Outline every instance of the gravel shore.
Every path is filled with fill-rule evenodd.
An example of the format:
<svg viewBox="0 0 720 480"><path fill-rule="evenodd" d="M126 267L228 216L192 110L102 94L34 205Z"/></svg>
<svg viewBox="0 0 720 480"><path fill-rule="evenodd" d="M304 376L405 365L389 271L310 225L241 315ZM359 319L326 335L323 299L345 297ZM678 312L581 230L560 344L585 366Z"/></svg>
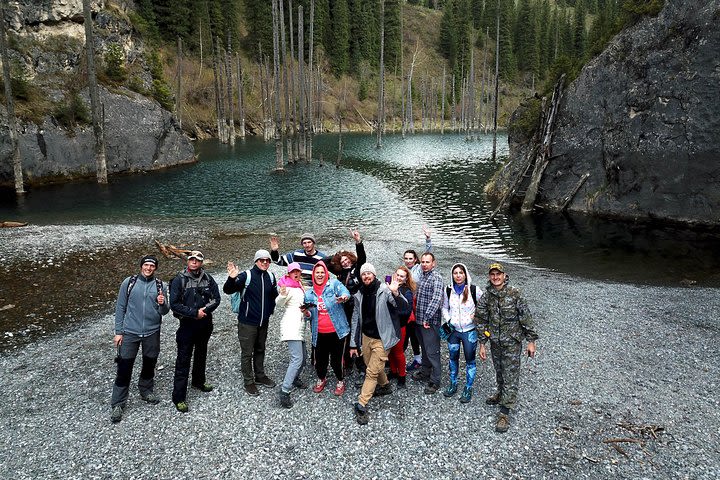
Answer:
<svg viewBox="0 0 720 480"><path fill-rule="evenodd" d="M260 397L248 397L241 386L236 325L226 296L217 312L208 363L208 380L217 386L211 393L189 392L190 413L177 413L170 399L175 353L174 333L178 321L166 315L155 387L163 402L153 406L141 401L134 385L140 369L136 363L130 399L121 424L111 424L109 402L114 373L110 309L89 316L75 327L0 355L0 478L398 478L720 478L720 366L715 353L719 327L720 297L716 289L645 287L588 280L511 265L511 281L525 292L540 335L538 358L523 363L519 407L512 415L508 434L494 433L496 409L484 404L484 397L493 391L494 373L491 362L479 365L472 402L465 405L441 395L423 395L421 384L408 380L408 388L370 402L370 425L358 426L351 411L358 392L352 385L342 397L306 390L293 392L294 408L279 409L276 390L262 390ZM267 374L279 382L284 374L287 356L285 346L278 341L278 312L271 322L266 363ZM465 261L477 276L486 259L439 249L440 269L445 277L452 260ZM371 241L368 252L382 252L383 259L374 262L379 271L389 270L405 246L389 249ZM226 277L216 264L212 271L221 285ZM315 373L306 368L304 379L312 381Z"/></svg>

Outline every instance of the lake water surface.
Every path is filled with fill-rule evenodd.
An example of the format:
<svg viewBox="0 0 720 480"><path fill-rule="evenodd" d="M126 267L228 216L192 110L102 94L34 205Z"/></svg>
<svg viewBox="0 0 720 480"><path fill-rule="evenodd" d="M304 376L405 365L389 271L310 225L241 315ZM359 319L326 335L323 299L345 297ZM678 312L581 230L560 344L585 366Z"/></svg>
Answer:
<svg viewBox="0 0 720 480"><path fill-rule="evenodd" d="M375 149L375 137L359 134L343 135L344 153L340 166L336 169L338 135L317 135L313 163L288 166L286 173L274 173L274 145L252 138L231 148L216 141L198 142L199 163L147 174L113 177L109 186L99 186L92 182L33 188L19 204L12 196L1 199L0 220L18 219L42 225L69 224L95 224L152 225L158 229L185 227L213 231L276 233L292 236L309 230L324 239L348 242L347 228L358 227L367 239L405 242L422 247L421 225L430 226L435 244L492 258L599 279L644 284L676 284L685 278L706 285L720 285L720 234L713 232L619 223L587 218L558 215L524 216L517 214L502 214L493 222L488 219L494 207L481 191L507 154L507 138L499 142L499 162L490 161L492 136L469 142L459 135L418 134L404 139L397 135L385 136L383 148Z"/></svg>

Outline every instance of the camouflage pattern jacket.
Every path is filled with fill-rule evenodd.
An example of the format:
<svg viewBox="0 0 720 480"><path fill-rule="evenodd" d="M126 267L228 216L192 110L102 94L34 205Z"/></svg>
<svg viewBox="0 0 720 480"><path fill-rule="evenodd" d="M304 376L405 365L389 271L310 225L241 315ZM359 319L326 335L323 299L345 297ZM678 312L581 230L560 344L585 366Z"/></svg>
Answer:
<svg viewBox="0 0 720 480"><path fill-rule="evenodd" d="M527 306L518 289L510 286L506 282L500 290L495 289L489 281L477 307L475 317L481 344L491 340L495 342L506 343L510 339L520 342L524 339L530 342L537 340L538 336L534 328L532 317Z"/></svg>

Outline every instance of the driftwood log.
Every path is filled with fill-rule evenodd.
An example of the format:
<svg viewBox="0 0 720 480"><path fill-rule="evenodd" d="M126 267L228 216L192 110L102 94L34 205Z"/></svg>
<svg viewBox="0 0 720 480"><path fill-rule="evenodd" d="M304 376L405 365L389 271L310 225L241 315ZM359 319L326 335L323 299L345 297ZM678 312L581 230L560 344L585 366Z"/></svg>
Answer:
<svg viewBox="0 0 720 480"><path fill-rule="evenodd" d="M28 225L28 223L26 222L5 221L4 221L0 223L0 228L8 228L23 227Z"/></svg>

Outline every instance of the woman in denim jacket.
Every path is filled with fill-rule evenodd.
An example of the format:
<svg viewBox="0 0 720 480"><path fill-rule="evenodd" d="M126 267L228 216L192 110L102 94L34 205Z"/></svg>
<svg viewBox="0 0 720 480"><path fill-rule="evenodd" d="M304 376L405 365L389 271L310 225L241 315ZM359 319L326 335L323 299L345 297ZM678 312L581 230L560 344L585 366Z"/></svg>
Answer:
<svg viewBox="0 0 720 480"><path fill-rule="evenodd" d="M318 379L312 391L319 393L324 389L327 381L328 362L332 368L337 380L334 394L340 396L345 392L345 384L343 374L343 359L345 344L345 339L350 330L347 318L342 304L350 298L350 294L347 288L337 279L330 279L328 270L324 262L320 261L314 267L312 273L312 287L305 292L305 302L312 305L307 308L305 315L310 316L313 352L313 359Z"/></svg>

